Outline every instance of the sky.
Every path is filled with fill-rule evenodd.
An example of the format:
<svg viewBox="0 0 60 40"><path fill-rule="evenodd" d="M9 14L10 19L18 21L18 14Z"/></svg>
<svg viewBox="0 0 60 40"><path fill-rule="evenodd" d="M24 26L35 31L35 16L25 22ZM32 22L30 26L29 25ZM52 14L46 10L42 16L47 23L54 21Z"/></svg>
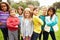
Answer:
<svg viewBox="0 0 60 40"><path fill-rule="evenodd" d="M55 2L59 2L60 0L38 0L40 4L40 6L49 6L53 4Z"/></svg>
<svg viewBox="0 0 60 40"><path fill-rule="evenodd" d="M60 0L38 0L38 1L40 4L40 6L49 6L53 4L55 2L59 2ZM19 2L19 0L14 0L14 2ZM8 0L1 0L6 2Z"/></svg>

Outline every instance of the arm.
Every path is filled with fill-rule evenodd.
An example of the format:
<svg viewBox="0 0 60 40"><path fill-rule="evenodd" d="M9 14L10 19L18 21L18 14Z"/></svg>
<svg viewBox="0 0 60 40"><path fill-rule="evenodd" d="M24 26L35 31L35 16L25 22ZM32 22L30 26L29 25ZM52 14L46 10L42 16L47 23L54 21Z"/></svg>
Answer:
<svg viewBox="0 0 60 40"><path fill-rule="evenodd" d="M14 26L13 23L12 23L10 18L8 18L7 21L7 27L13 27Z"/></svg>
<svg viewBox="0 0 60 40"><path fill-rule="evenodd" d="M58 19L59 18L55 17L54 21L52 21L51 25L53 26L57 24L58 23Z"/></svg>
<svg viewBox="0 0 60 40"><path fill-rule="evenodd" d="M32 36L33 32L33 26L34 28L33 24L33 20L31 23L31 32L30 30L31 34L30 36Z"/></svg>
<svg viewBox="0 0 60 40"><path fill-rule="evenodd" d="M14 20L16 21L13 23L14 26L19 25L20 22L18 18Z"/></svg>
<svg viewBox="0 0 60 40"><path fill-rule="evenodd" d="M50 20L49 22L47 18L45 18L45 21L48 26L55 26L53 25L57 24L58 20L57 16L54 20L55 21Z"/></svg>
<svg viewBox="0 0 60 40"><path fill-rule="evenodd" d="M36 17L36 19L40 25L43 25L43 22L40 18Z"/></svg>
<svg viewBox="0 0 60 40"><path fill-rule="evenodd" d="M21 33L23 37L24 27L24 23L22 19L21 26Z"/></svg>

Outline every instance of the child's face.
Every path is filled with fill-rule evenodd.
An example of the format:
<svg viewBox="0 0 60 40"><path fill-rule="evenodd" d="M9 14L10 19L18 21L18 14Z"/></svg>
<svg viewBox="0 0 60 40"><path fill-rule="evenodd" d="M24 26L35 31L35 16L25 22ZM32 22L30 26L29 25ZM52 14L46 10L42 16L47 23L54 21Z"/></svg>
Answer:
<svg viewBox="0 0 60 40"><path fill-rule="evenodd" d="M6 4L1 4L1 8L3 12L4 10L4 12L7 11L7 7Z"/></svg>
<svg viewBox="0 0 60 40"><path fill-rule="evenodd" d="M47 13L47 8L43 8L42 11L43 15L46 15Z"/></svg>
<svg viewBox="0 0 60 40"><path fill-rule="evenodd" d="M33 12L33 14L37 16L38 15L39 9L35 9Z"/></svg>
<svg viewBox="0 0 60 40"><path fill-rule="evenodd" d="M34 8L33 5L28 5L28 7L29 7L32 12Z"/></svg>
<svg viewBox="0 0 60 40"><path fill-rule="evenodd" d="M11 16L16 16L15 10L11 10L10 13Z"/></svg>
<svg viewBox="0 0 60 40"><path fill-rule="evenodd" d="M25 17L28 18L30 17L30 15L29 11L25 11Z"/></svg>
<svg viewBox="0 0 60 40"><path fill-rule="evenodd" d="M22 15L22 11L23 12L20 7L19 9L18 7L18 11L19 15Z"/></svg>
<svg viewBox="0 0 60 40"><path fill-rule="evenodd" d="M53 14L53 10L49 10L48 13L50 16Z"/></svg>

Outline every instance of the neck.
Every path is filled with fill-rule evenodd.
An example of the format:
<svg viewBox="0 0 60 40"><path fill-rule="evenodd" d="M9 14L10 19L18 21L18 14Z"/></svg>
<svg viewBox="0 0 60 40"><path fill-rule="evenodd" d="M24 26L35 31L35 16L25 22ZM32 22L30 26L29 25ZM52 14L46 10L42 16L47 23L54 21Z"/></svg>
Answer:
<svg viewBox="0 0 60 40"><path fill-rule="evenodd" d="M19 14L19 16L22 16L22 14Z"/></svg>
<svg viewBox="0 0 60 40"><path fill-rule="evenodd" d="M13 16L9 15L12 17L16 17L17 16Z"/></svg>

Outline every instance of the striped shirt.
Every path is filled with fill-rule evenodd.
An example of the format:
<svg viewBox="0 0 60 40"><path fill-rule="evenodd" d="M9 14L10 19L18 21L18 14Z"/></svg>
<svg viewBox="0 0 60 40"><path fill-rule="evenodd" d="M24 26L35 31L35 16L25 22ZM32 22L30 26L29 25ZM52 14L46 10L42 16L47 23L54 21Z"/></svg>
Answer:
<svg viewBox="0 0 60 40"><path fill-rule="evenodd" d="M0 26L0 28L6 28L6 23L7 19L9 16L9 12L6 12L0 11L0 22L2 22L4 24Z"/></svg>

